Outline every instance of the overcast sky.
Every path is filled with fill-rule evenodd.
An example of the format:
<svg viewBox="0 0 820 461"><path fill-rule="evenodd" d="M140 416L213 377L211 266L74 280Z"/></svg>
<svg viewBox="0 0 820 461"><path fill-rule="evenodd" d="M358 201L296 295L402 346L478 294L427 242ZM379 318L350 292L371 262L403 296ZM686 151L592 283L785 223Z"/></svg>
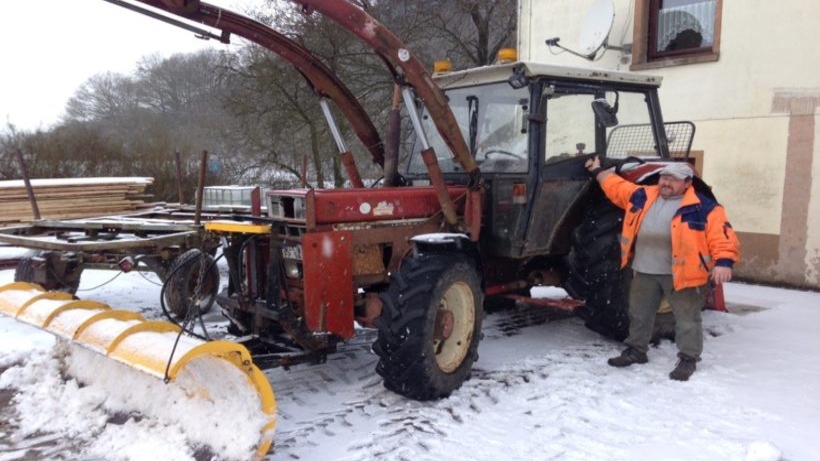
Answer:
<svg viewBox="0 0 820 461"><path fill-rule="evenodd" d="M179 52L188 52L208 47L225 47L219 42L199 40L191 33L100 0L4 0L0 17L3 21L0 33L0 132L5 132L8 122L20 129L31 130L39 127L46 128L58 121L68 100L79 86L94 74L109 71L131 74L141 57L157 52L166 57ZM241 12L249 6L259 4L262 0L208 0L212 3ZM232 38L233 46L237 46L238 40Z"/></svg>

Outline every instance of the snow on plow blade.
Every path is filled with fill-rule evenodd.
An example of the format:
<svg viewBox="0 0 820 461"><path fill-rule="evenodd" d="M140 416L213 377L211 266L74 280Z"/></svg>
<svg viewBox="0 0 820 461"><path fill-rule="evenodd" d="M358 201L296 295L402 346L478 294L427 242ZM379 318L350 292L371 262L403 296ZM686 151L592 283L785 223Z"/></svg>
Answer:
<svg viewBox="0 0 820 461"><path fill-rule="evenodd" d="M101 385L109 394L111 410L124 413L137 412L141 415L155 418L162 424L178 424L185 429L194 445L208 446L225 458L262 458L271 446L275 424L276 405L272 389L264 374L253 364L250 354L244 346L226 341L207 342L179 334L179 327L168 322L146 321L139 313L112 309L104 303L75 299L72 295L61 292L46 292L39 285L21 282L0 286L0 313L45 330L66 341L70 346L69 374L81 382ZM213 433L213 425L222 426L218 432L226 435L225 440L215 440L202 434Z"/></svg>

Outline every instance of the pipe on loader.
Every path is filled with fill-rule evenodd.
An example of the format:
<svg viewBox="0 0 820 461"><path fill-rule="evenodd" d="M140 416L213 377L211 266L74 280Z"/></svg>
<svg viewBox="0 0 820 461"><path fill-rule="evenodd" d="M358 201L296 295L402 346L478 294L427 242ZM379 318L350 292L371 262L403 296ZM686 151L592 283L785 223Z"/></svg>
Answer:
<svg viewBox="0 0 820 461"><path fill-rule="evenodd" d="M262 371L255 366L247 349L242 345L226 341L205 342L198 339L179 335L180 328L170 323L158 321L146 321L139 313L112 309L104 303L77 299L65 292L48 292L36 284L17 282L0 286L0 313L49 332L60 338L147 374L170 385L181 387L190 400L213 402L222 396L229 400L235 398L237 393L243 392L257 401L257 414L242 415L245 420L258 421L258 440L255 446L255 458L261 459L271 447L276 420L276 404L272 388ZM225 376L233 375L215 383L214 376ZM225 385L232 389L213 389L214 385Z"/></svg>

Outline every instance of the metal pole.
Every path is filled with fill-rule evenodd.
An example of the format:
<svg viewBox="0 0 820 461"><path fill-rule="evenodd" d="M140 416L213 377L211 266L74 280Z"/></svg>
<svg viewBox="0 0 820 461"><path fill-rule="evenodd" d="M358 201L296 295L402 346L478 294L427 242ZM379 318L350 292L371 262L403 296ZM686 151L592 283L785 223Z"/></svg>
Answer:
<svg viewBox="0 0 820 461"><path fill-rule="evenodd" d="M340 153L348 151L348 149L342 135L338 125L334 118L327 99L323 97L319 100L322 111L330 128L332 136Z"/></svg>
<svg viewBox="0 0 820 461"><path fill-rule="evenodd" d="M181 155L178 149L175 153L176 175L178 194L178 202L181 208L182 204L183 206L184 201L182 181L182 176Z"/></svg>
<svg viewBox="0 0 820 461"><path fill-rule="evenodd" d="M19 147L16 151L17 158L20 165L21 173L32 209L34 220L40 220L41 218L39 208L31 185L26 161Z"/></svg>
<svg viewBox="0 0 820 461"><path fill-rule="evenodd" d="M195 225L199 225L201 222L201 215L204 199L204 190L206 175L207 162L208 154L207 150L203 150L201 158L198 181L195 210Z"/></svg>

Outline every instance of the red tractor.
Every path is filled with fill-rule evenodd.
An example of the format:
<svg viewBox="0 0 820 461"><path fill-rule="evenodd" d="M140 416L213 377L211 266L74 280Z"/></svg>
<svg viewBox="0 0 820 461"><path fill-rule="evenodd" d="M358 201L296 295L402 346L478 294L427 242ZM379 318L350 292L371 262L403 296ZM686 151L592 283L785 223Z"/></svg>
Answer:
<svg viewBox="0 0 820 461"><path fill-rule="evenodd" d="M658 96L659 77L522 62L514 62L430 76L413 54L388 30L348 1L294 0L308 13L322 13L359 37L381 57L395 81L394 110L400 100L416 138L408 161L398 166L398 150L382 147L396 144L398 129L391 130L385 143L353 95L310 51L259 22L195 0L140 0L144 3L222 30L223 40L235 33L272 50L294 65L314 88L335 138L352 187L345 189L301 189L269 191L263 200L268 213L205 224L207 230L227 237L223 250L230 267L230 284L216 299L231 323L229 332L255 340L258 361L283 365L319 359L356 333L356 324L379 329L373 350L380 358L377 369L388 389L421 401L449 396L469 375L478 353L485 302L497 298L529 301L529 288L539 285L563 286L574 299L552 302L556 307L579 310L590 328L619 340L627 333L625 275L619 267L617 236L623 212L610 205L582 165L592 155L598 155L633 182L652 182L663 162L686 161L694 132L692 123L663 123ZM331 104L346 117L353 131L384 169L383 179L366 188L332 114Z"/></svg>

